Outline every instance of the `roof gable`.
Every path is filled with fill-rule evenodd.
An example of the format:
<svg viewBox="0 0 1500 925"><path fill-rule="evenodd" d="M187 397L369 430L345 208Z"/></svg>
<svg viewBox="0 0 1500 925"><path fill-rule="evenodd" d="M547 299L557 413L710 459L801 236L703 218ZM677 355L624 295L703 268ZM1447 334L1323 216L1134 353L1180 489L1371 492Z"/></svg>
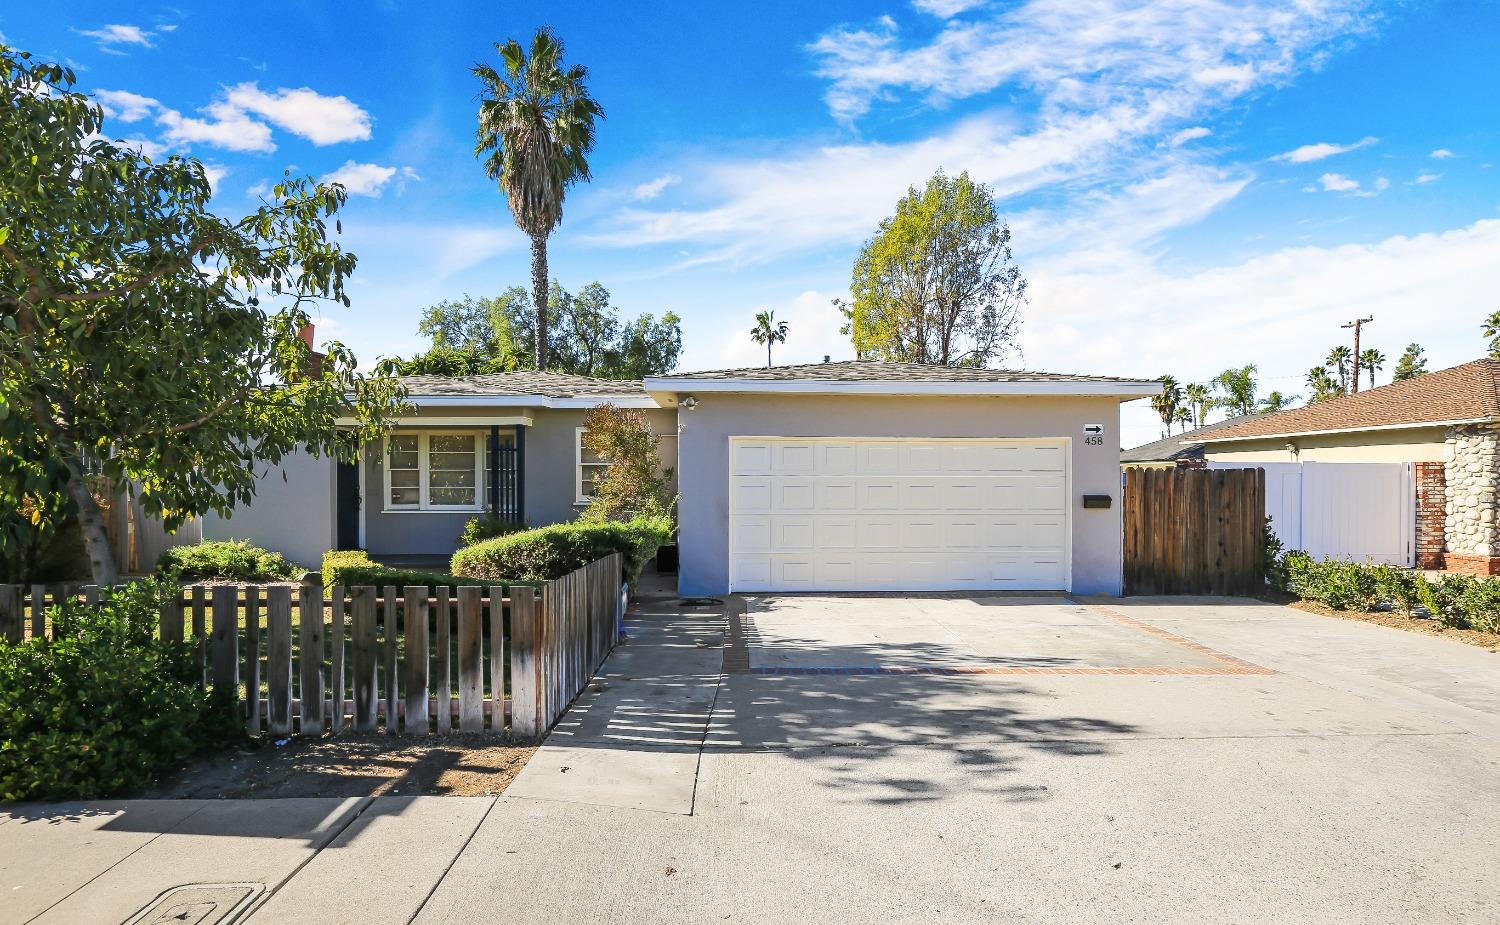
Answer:
<svg viewBox="0 0 1500 925"><path fill-rule="evenodd" d="M743 392L797 394L970 395L1029 395L1044 394L1136 397L1159 393L1159 381L1114 377L878 361L858 360L796 365L707 371L648 377L644 383L647 391L656 395L686 392Z"/></svg>

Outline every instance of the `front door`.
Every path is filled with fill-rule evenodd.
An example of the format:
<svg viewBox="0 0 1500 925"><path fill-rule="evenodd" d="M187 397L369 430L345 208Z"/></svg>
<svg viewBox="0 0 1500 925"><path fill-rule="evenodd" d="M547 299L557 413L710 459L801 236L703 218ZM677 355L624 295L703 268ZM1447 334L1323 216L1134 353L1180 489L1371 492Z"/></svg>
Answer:
<svg viewBox="0 0 1500 925"><path fill-rule="evenodd" d="M337 548L341 550L359 549L360 493L358 463L341 461L337 461Z"/></svg>

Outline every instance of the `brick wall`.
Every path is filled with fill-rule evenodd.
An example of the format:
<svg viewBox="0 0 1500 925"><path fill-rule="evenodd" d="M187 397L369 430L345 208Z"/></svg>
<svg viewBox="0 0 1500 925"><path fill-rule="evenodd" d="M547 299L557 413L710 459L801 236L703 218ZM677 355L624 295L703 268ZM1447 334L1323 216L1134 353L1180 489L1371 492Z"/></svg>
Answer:
<svg viewBox="0 0 1500 925"><path fill-rule="evenodd" d="M1417 502L1416 509L1416 560L1418 569L1442 569L1445 538L1446 495L1445 465L1441 462L1420 462L1415 464Z"/></svg>

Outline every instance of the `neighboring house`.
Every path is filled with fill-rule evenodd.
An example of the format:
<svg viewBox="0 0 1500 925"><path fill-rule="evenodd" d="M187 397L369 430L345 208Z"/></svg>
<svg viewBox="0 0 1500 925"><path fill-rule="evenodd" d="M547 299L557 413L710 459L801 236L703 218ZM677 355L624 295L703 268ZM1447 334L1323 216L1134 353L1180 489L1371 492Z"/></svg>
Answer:
<svg viewBox="0 0 1500 925"><path fill-rule="evenodd" d="M1275 414L1261 415L1197 438L1209 463L1338 462L1415 464L1418 565L1481 574L1500 574L1500 515L1497 511L1497 494L1500 490L1500 360L1482 359L1470 363Z"/></svg>
<svg viewBox="0 0 1500 925"><path fill-rule="evenodd" d="M643 384L532 372L458 378L408 377L413 412L357 466L299 456L266 476L253 504L225 520L203 519L201 536L244 536L311 566L327 548L364 548L380 559L411 559L451 555L464 521L486 510L536 525L573 519L587 502L590 482L603 463L581 451L581 427L587 409L603 402L646 409L679 484L680 591L694 595L763 590L1056 590L1119 594L1122 568L1118 428L1120 402L1158 393L1161 384L1142 380L870 362L847 362L650 377Z"/></svg>
<svg viewBox="0 0 1500 925"><path fill-rule="evenodd" d="M1256 415L1242 415L1173 435L1129 449L1122 450L1120 460L1122 467L1168 468L1172 467L1199 468L1204 464L1204 450L1200 438L1205 435L1219 431L1243 421L1249 420Z"/></svg>

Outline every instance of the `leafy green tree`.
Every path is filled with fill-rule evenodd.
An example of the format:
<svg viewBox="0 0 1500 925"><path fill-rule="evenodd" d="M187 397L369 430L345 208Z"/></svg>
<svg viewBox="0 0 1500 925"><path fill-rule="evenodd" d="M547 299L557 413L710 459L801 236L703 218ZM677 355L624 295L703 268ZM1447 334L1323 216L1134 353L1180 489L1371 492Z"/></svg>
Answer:
<svg viewBox="0 0 1500 925"><path fill-rule="evenodd" d="M360 444L381 434L404 403L395 379L361 375L352 354L335 342L318 358L302 338L309 303L322 298L348 305L344 287L356 259L329 239L329 224L345 201L344 189L287 177L257 211L235 222L208 212L211 187L198 161L174 156L159 163L102 139L103 112L73 88L73 72L0 45L0 221L0 495L0 509L19 509L24 499L41 504L44 515L76 514L96 583L112 584L119 573L100 506L91 490L101 484L138 492L145 511L172 528L209 510L225 514L253 497L258 475L296 449L352 456ZM356 419L349 430L336 426L342 416ZM0 543L22 540L12 531ZM272 312L263 298L284 306Z"/></svg>
<svg viewBox="0 0 1500 925"><path fill-rule="evenodd" d="M1183 390L1184 399L1192 411L1194 427L1203 427L1207 422L1207 416L1217 403L1208 385L1193 383L1185 386Z"/></svg>
<svg viewBox="0 0 1500 925"><path fill-rule="evenodd" d="M1341 396L1346 393L1340 383L1333 379L1329 372L1327 366L1314 366L1308 372L1305 380L1307 386L1311 391L1309 403L1323 401Z"/></svg>
<svg viewBox="0 0 1500 925"><path fill-rule="evenodd" d="M1368 348L1361 351L1359 355L1360 366L1368 372L1370 389L1376 388L1375 383L1376 372L1384 368L1386 357L1377 348Z"/></svg>
<svg viewBox="0 0 1500 925"><path fill-rule="evenodd" d="M512 320L514 303L520 303L523 318L527 310L525 289L513 287L497 298L475 298L467 294L457 300L445 300L423 310L417 333L431 339L433 347L472 350L481 355L507 359L512 368L522 362L521 355L532 351L515 336Z"/></svg>
<svg viewBox="0 0 1500 925"><path fill-rule="evenodd" d="M1488 356L1492 358L1500 358L1500 310L1488 315L1481 325L1484 336L1488 339Z"/></svg>
<svg viewBox="0 0 1500 925"><path fill-rule="evenodd" d="M581 516L583 520L597 522L629 519L636 516L672 515L676 501L671 490L672 469L663 467L659 448L660 437L652 431L646 414L642 410L620 408L610 403L604 403L590 410L584 418L583 447L609 464L593 483L592 500Z"/></svg>
<svg viewBox="0 0 1500 925"><path fill-rule="evenodd" d="M432 375L448 377L462 377L511 372L517 369L514 356L496 356L485 353L473 346L458 348L443 346L433 346L427 351L407 360L399 360L399 372L401 376Z"/></svg>
<svg viewBox="0 0 1500 925"><path fill-rule="evenodd" d="M636 379L668 372L675 368L682 349L681 318L669 311L664 313L659 321L652 314L642 314L634 321L623 325L611 356L612 365L608 369L611 378Z"/></svg>
<svg viewBox="0 0 1500 925"><path fill-rule="evenodd" d="M575 296L565 292L554 282L554 300L560 323L560 332L572 355L561 364L582 375L597 376L610 364L608 355L619 336L619 318L610 304L610 292L598 282L589 283Z"/></svg>
<svg viewBox="0 0 1500 925"><path fill-rule="evenodd" d="M1257 368L1254 364L1248 364L1242 367L1226 369L1213 379L1213 384L1222 394L1219 403L1230 416L1240 416L1254 413L1257 406L1257 384L1256 380Z"/></svg>
<svg viewBox="0 0 1500 925"><path fill-rule="evenodd" d="M1347 393L1350 389L1350 373L1353 361L1353 352L1348 346L1340 345L1331 350L1325 362L1325 368L1336 372L1340 390Z"/></svg>
<svg viewBox="0 0 1500 925"><path fill-rule="evenodd" d="M1263 413L1275 413L1286 409L1294 405L1302 397L1297 395L1284 395L1278 391L1272 391L1264 398L1260 400L1258 408Z"/></svg>
<svg viewBox="0 0 1500 925"><path fill-rule="evenodd" d="M779 343L784 343L788 335L788 323L784 321L777 322L774 318L774 311L768 310L757 313L755 326L751 329L750 334L752 340L766 347L767 359L767 368L772 367L772 345Z"/></svg>
<svg viewBox="0 0 1500 925"><path fill-rule="evenodd" d="M1162 382L1161 392L1151 398L1151 406L1161 419L1169 436L1173 422L1177 420L1177 412L1184 398L1183 390L1174 377L1169 375L1163 375L1157 378Z"/></svg>
<svg viewBox="0 0 1500 925"><path fill-rule="evenodd" d="M487 174L501 186L517 226L530 238L532 251L532 291L536 332L534 360L535 369L549 369L547 238L561 221L567 187L591 177L587 157L595 144L595 121L605 114L586 88L587 68L577 65L565 66L563 41L548 27L540 27L532 38L529 55L515 39L496 45L504 73L485 63L476 64L471 71L481 82L476 155L484 157Z"/></svg>
<svg viewBox="0 0 1500 925"><path fill-rule="evenodd" d="M895 214L882 221L875 236L865 244L854 265L850 303L835 302L847 319L842 333L850 335L859 358L954 366L982 367L1008 354L1020 323L1020 308L1025 302L1026 282L1012 261L1011 232L1001 220L991 191L964 173L953 179L938 171L920 191L913 186L897 204Z"/></svg>
<svg viewBox="0 0 1500 925"><path fill-rule="evenodd" d="M1426 361L1423 348L1415 342L1407 346L1398 361L1393 373L1393 381L1403 381L1413 378L1426 372Z"/></svg>

